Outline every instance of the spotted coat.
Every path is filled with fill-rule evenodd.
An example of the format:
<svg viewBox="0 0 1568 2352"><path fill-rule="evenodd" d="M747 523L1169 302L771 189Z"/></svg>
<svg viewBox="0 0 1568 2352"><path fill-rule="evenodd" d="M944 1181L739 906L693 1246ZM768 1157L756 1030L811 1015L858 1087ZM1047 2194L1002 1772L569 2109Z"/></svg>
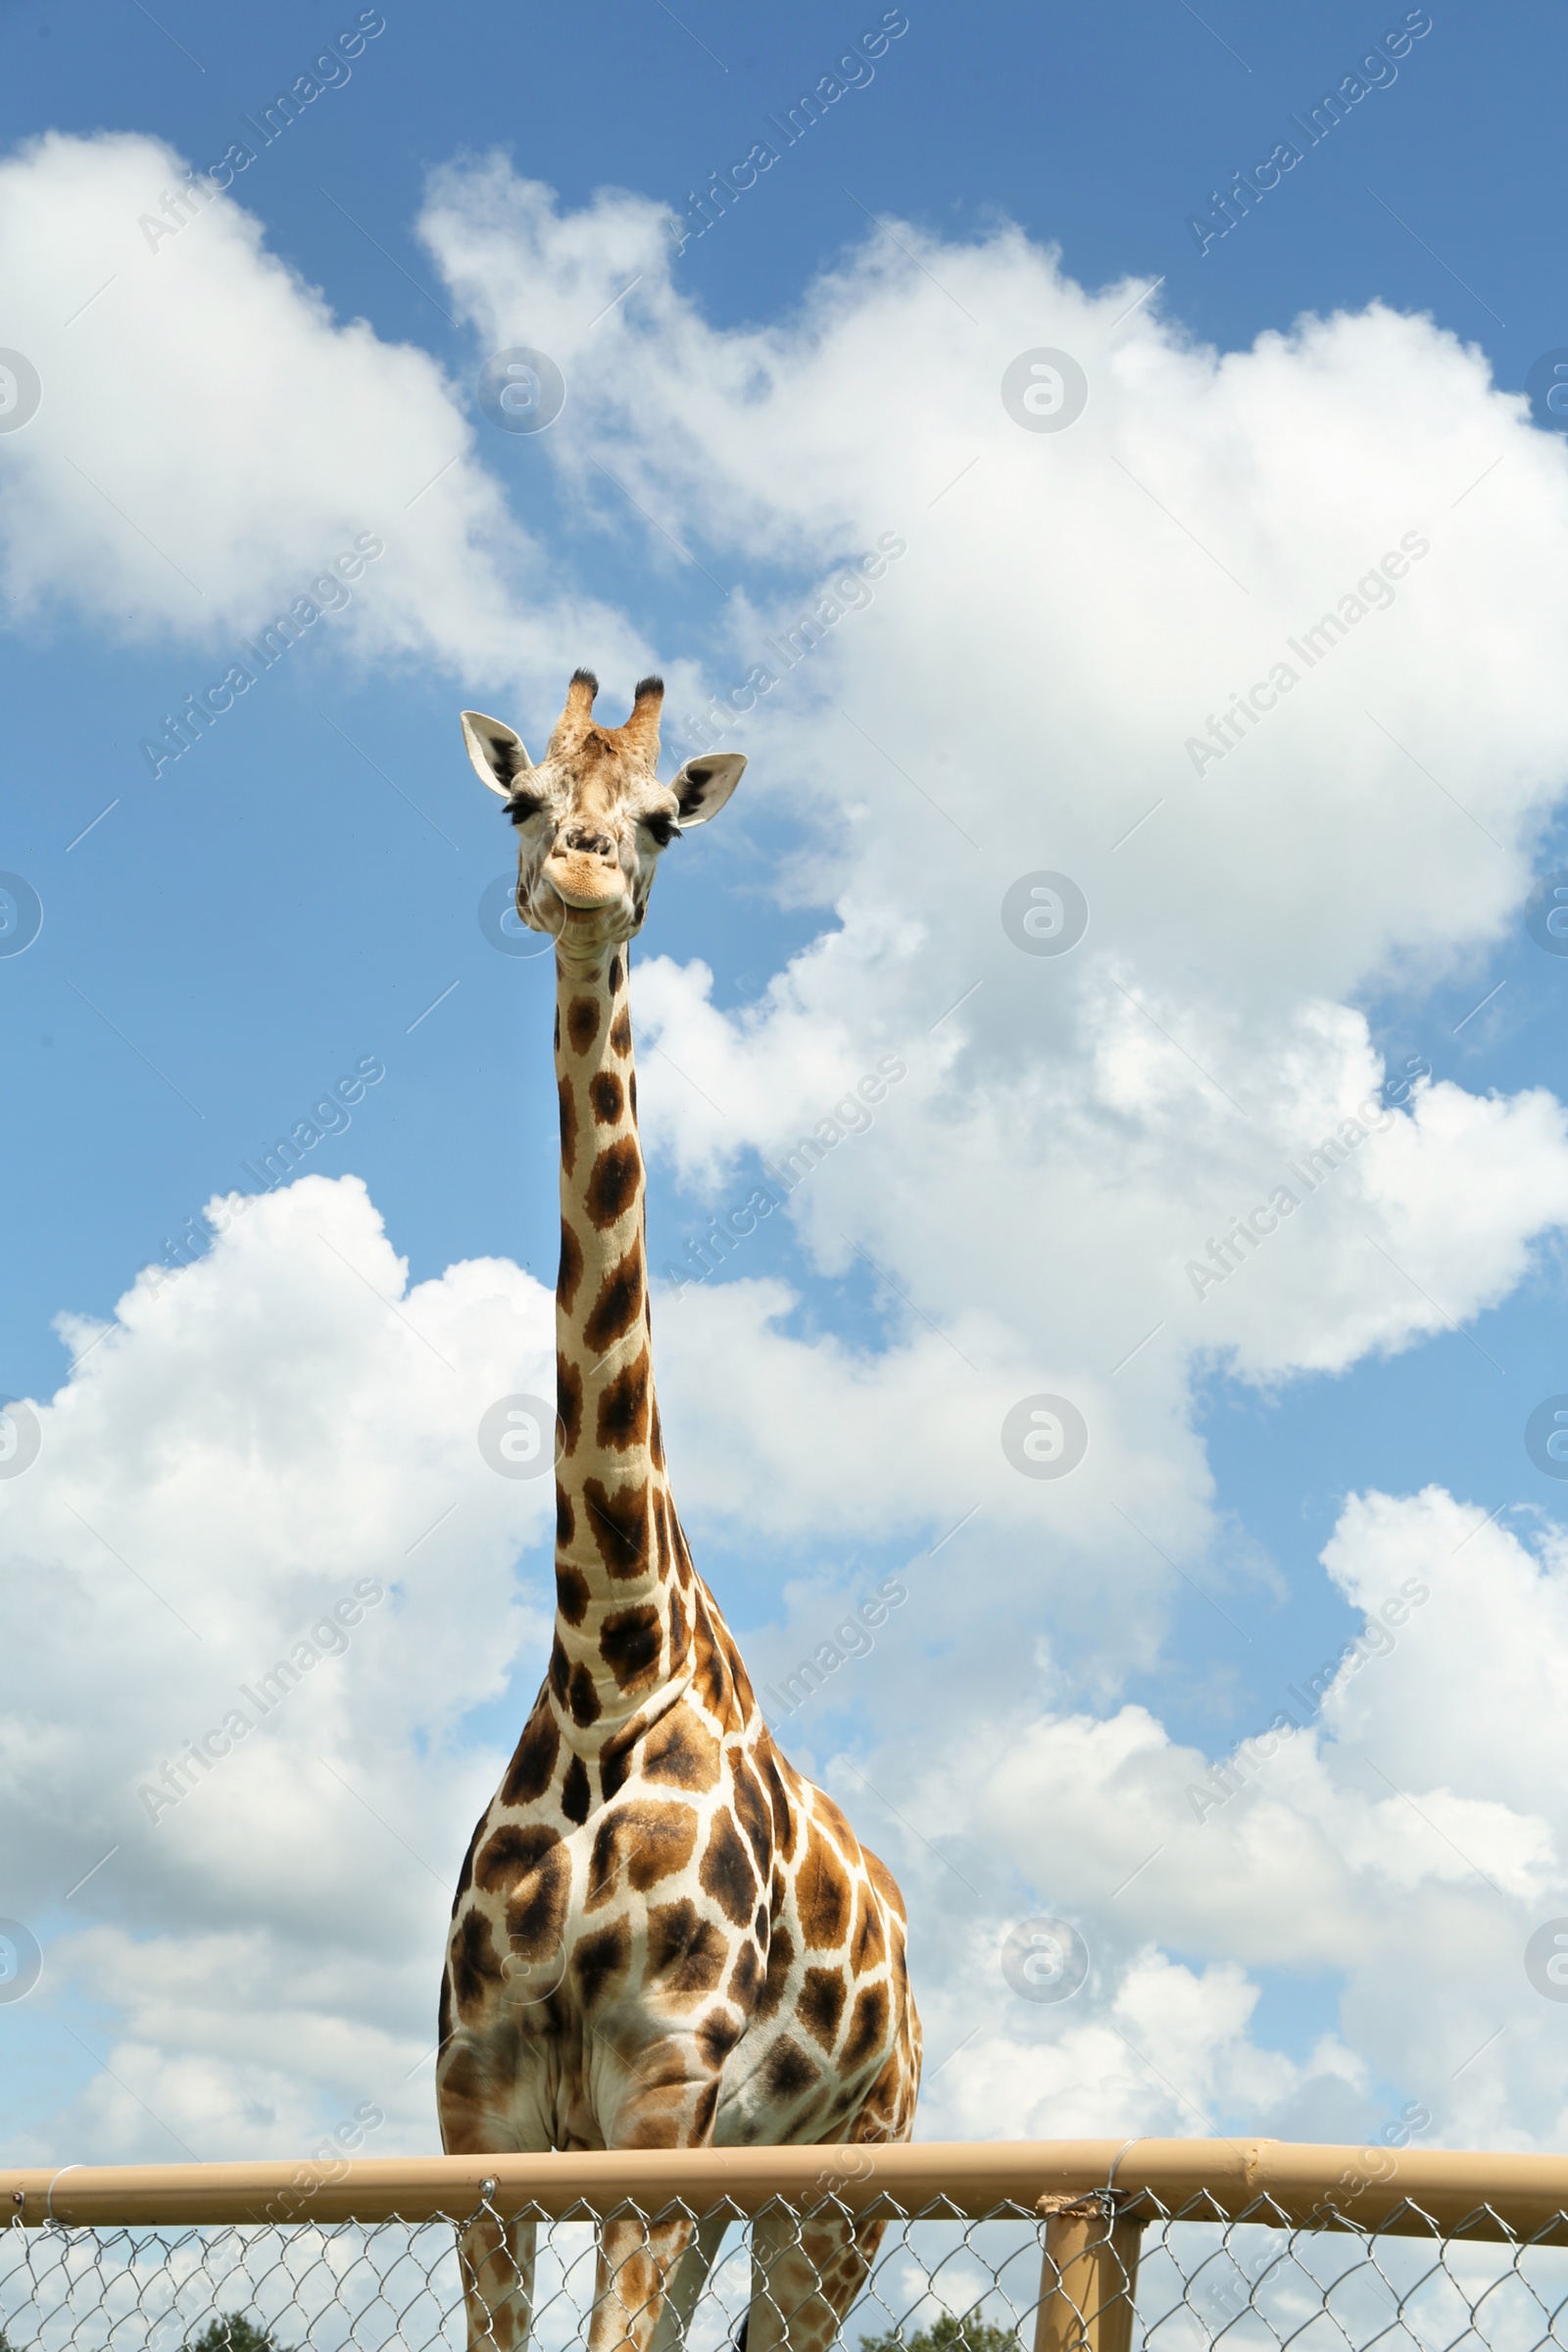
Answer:
<svg viewBox="0 0 1568 2352"><path fill-rule="evenodd" d="M441 1995L437 2099L449 2152L872 2141L906 2138L912 2127L921 2041L906 1965L906 1915L896 1883L832 1803L776 1747L718 1605L695 1570L670 1494L652 1369L644 1202L625 938L581 914L577 894L560 918L555 1054L560 1104L562 1233L556 1306L558 1429L555 1631L548 1670L501 1787L475 1829L459 1882ZM749 2352L822 2352L862 2277L880 2230L828 2221L760 2250ZM636 928L650 878L612 836L618 771L648 782L647 731L569 728L570 700L549 760L522 781L545 800L543 872L564 839L580 873L583 838L606 871L618 855ZM668 2341L689 2311L713 2249L704 2233L674 2225L618 2243L606 2228L591 2352ZM527 2330L534 2260L528 2238L482 2221L466 2242L470 2335L513 2352ZM571 781L559 784L564 731Z"/></svg>

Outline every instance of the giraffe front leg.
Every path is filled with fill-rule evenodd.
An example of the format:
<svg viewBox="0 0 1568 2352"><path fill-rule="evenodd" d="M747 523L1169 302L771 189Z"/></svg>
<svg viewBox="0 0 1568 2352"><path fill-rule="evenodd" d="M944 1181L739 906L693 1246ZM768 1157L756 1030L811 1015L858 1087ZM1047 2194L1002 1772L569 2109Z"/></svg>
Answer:
<svg viewBox="0 0 1568 2352"><path fill-rule="evenodd" d="M883 2221L856 2224L838 2209L805 2217L777 2204L758 2215L753 2230L753 2294L746 2334L746 2352L829 2352L843 2321L866 2278L886 2228Z"/></svg>
<svg viewBox="0 0 1568 2352"><path fill-rule="evenodd" d="M595 2304L589 2329L589 2352L652 2352L657 2334L662 2352L680 2340L723 2230L698 2230L688 2213L664 2215L616 2214L600 2224ZM710 2142L718 2091L717 2069L689 2030L641 2041L634 2022L621 2016L594 2029L591 2092L608 2148L694 2148Z"/></svg>
<svg viewBox="0 0 1568 2352"><path fill-rule="evenodd" d="M487 2210L462 2231L460 2238L460 2267L464 2287L468 2352L524 2352L530 2331L534 2294L537 2226L531 2219L506 2222Z"/></svg>
<svg viewBox="0 0 1568 2352"><path fill-rule="evenodd" d="M693 2222L682 2216L652 2222L634 2214L609 2220L601 2226L596 2297L589 2331L589 2352L649 2352L663 2316L667 2289L673 2282L695 2233Z"/></svg>
<svg viewBox="0 0 1568 2352"><path fill-rule="evenodd" d="M705 2216L698 2224L671 2279L667 2275L662 2306L652 2342L651 2352L684 2352L688 2330L695 2308L711 2271L731 2218L728 2213Z"/></svg>

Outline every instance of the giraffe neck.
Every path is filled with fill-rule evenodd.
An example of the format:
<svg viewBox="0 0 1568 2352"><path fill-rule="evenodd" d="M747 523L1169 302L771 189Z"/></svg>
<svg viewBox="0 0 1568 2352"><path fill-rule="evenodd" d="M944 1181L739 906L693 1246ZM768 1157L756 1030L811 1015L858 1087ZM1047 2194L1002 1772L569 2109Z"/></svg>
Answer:
<svg viewBox="0 0 1568 2352"><path fill-rule="evenodd" d="M559 956L555 1052L560 1100L562 1240L556 1309L562 1456L558 1464L557 1610L549 1688L564 1734L579 1752L595 1753L635 1719L651 1720L690 1679L690 1564L669 1497L653 1383L645 1230L645 1170L637 1129L627 951L622 948L585 973Z"/></svg>

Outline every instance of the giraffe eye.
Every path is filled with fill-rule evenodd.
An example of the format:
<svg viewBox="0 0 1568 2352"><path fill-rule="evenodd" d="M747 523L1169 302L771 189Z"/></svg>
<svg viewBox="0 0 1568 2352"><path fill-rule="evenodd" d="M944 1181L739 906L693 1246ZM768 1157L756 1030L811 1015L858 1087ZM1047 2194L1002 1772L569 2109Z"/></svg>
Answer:
<svg viewBox="0 0 1568 2352"><path fill-rule="evenodd" d="M514 825L521 826L543 811L547 804L543 796L524 787L514 791L505 804L505 811Z"/></svg>
<svg viewBox="0 0 1568 2352"><path fill-rule="evenodd" d="M646 828L661 848L667 847L672 840L680 837L681 829L672 815L660 811L643 819Z"/></svg>

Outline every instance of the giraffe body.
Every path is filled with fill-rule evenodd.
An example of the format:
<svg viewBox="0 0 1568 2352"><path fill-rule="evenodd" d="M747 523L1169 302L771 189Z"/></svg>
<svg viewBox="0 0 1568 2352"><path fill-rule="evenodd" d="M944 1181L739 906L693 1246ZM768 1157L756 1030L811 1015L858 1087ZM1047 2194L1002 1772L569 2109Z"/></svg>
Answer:
<svg viewBox="0 0 1568 2352"><path fill-rule="evenodd" d="M466 713L470 757L519 824L518 912L557 938L556 1063L561 1104L562 1256L558 1286L557 1612L549 1669L502 1786L475 1831L458 1888L442 1993L438 2094L444 2145L453 2152L885 2140L909 2136L918 2083L920 2033L906 1976L904 1904L890 1873L774 1744L718 1606L696 1572L671 1499L654 1389L626 943L641 923L660 849L726 800L744 763L731 755L691 761L669 788L656 780L658 681L645 681L624 729L592 724L593 681L579 671L544 763L535 769L510 729ZM882 2229L827 2215L800 2230L759 2223L749 2352L822 2352L862 2279ZM604 2225L590 2352L661 2352L679 2341L718 2240L712 2229L620 2221ZM527 2331L532 2293L532 2231L484 2219L464 2239L470 2338L515 2352Z"/></svg>

